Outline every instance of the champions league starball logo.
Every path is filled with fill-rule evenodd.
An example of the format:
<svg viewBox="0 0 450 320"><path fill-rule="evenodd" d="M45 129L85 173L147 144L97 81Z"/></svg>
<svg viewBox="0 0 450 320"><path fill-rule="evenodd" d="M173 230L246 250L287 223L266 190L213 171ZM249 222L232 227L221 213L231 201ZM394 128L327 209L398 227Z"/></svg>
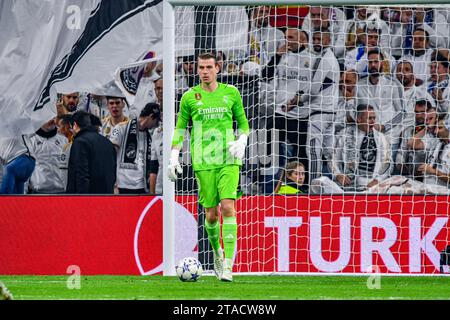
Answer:
<svg viewBox="0 0 450 320"><path fill-rule="evenodd" d="M135 261L141 275L150 275L159 273L163 271L162 252L158 252L161 247L157 245L151 245L163 237L162 232L154 232L159 229L155 225L163 222L162 197L154 197L148 204L141 213L135 229L133 246ZM175 261L178 261L184 257L189 256L197 257L197 251L195 251L197 244L197 223L194 216L185 207L180 204L175 202L174 208L175 220Z"/></svg>

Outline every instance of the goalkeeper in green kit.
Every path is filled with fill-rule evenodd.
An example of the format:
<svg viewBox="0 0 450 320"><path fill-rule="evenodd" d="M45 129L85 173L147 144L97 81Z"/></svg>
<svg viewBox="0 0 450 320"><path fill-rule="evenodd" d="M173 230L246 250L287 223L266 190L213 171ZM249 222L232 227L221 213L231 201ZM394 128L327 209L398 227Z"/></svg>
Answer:
<svg viewBox="0 0 450 320"><path fill-rule="evenodd" d="M219 69L215 55L208 53L198 55L197 70L201 83L184 93L181 100L180 109L172 143L172 153L168 168L168 176L171 181L175 181L182 171L178 158L188 123L192 120L191 145L191 158L199 189L199 203L206 209L206 217L205 228L214 253L214 272L219 280L231 282L233 258L237 240L237 229L235 201L238 197L238 189L240 170L245 152L249 130L248 122L246 118L241 96L237 88L233 86L217 82L217 76ZM222 233L224 248L221 248L220 239L219 204L223 220ZM237 121L238 133L238 139L234 137L233 120Z"/></svg>

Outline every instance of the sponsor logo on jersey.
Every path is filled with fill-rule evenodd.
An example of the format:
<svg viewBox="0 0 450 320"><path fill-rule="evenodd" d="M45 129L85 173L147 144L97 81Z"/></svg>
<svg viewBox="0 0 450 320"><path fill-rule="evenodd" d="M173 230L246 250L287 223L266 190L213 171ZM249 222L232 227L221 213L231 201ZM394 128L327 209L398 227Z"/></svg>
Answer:
<svg viewBox="0 0 450 320"><path fill-rule="evenodd" d="M228 108L226 107L211 107L207 108L199 109L198 111L200 115L203 115L217 113L224 113L228 112Z"/></svg>

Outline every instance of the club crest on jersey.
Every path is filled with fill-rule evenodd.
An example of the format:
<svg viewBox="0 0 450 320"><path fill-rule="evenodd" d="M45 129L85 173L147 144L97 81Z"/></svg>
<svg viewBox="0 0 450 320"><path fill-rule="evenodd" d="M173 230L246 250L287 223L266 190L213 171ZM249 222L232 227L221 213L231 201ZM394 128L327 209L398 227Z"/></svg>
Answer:
<svg viewBox="0 0 450 320"><path fill-rule="evenodd" d="M203 98L202 97L200 93L195 93L195 99L199 101Z"/></svg>

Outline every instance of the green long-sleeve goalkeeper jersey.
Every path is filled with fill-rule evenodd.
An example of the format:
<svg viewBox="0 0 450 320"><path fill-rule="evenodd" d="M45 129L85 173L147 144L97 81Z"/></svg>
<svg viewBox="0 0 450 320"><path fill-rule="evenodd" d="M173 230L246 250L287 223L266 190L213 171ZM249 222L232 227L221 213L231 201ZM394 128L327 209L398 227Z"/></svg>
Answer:
<svg viewBox="0 0 450 320"><path fill-rule="evenodd" d="M229 84L218 83L217 89L212 92L205 91L200 85L195 86L183 94L181 101L176 128L172 142L172 147L181 148L186 128L190 120L192 120L191 142L190 142L193 167L194 171L210 170L233 164L241 165L242 161L232 156L229 152L229 143L235 140L233 128L233 120L236 120L239 134L249 134L249 127L243 105L241 96L237 88Z"/></svg>

